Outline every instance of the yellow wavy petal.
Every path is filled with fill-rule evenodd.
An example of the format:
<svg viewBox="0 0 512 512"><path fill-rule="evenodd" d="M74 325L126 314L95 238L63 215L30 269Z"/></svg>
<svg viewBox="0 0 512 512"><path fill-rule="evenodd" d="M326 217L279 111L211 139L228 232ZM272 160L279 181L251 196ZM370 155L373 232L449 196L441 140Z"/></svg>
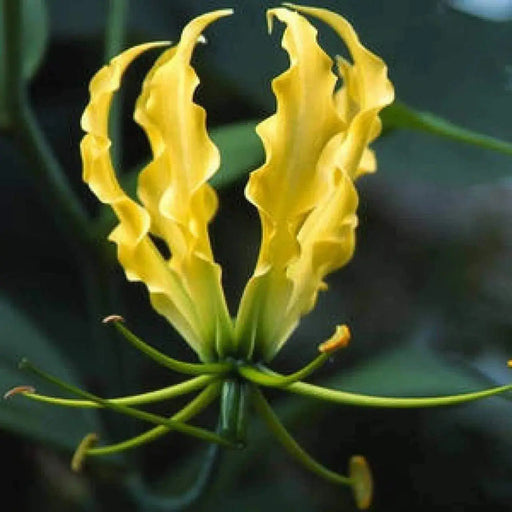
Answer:
<svg viewBox="0 0 512 512"><path fill-rule="evenodd" d="M338 71L344 82L343 86L337 94L336 100L338 111L347 125L347 131L344 137L338 141L339 149L336 156L338 165L348 173L350 177L355 178L367 172L373 172L376 168L376 164L368 166L367 146L381 133L381 123L378 115L381 109L390 104L394 99L394 89L387 76L387 68L384 62L376 55L363 46L351 24L340 15L325 9L308 7L292 4L284 4L298 11L315 17L330 25L344 41L349 51L354 63L350 64L342 58L337 59Z"/></svg>
<svg viewBox="0 0 512 512"><path fill-rule="evenodd" d="M302 13L315 16L332 26L347 45L355 64L338 59L338 72L345 85L335 93L336 78L331 72L332 62L316 43L316 31L299 13L278 8L268 12L271 19L274 15L287 25L282 43L290 57L290 68L272 82L277 102L277 113L258 126L257 131L262 139L266 153L266 163L251 175L246 191L247 198L256 205L260 213L262 228L262 244L255 272L244 291L237 321L237 338L242 345L249 338L262 358L271 359L297 325L301 316L311 310L316 301L318 291L326 288L324 281L326 275L345 264L352 256L355 244L356 212L358 200L353 181L359 174L376 170L375 155L367 146L380 132L379 110L393 100L393 88L387 77L386 67L382 60L363 47L349 23L340 16L325 10L285 4ZM256 311L254 320L250 311Z"/></svg>
<svg viewBox="0 0 512 512"><path fill-rule="evenodd" d="M336 77L331 70L333 63L317 43L317 32L304 17L286 9L279 8L268 10L269 26L274 16L286 24L281 46L289 53L290 67L272 82L272 88L276 97L277 113L259 124L256 130L262 140L266 154L266 163L251 174L246 190L246 196L260 211L263 229L263 237L258 264L261 269L265 269L269 263L273 265L288 261L299 250L294 242L297 230L303 220L304 215L317 203L324 193L324 179L316 170L316 164L326 143L344 127L336 110L333 98Z"/></svg>
<svg viewBox="0 0 512 512"><path fill-rule="evenodd" d="M132 48L122 53L97 72L90 84L90 101L83 114L81 124L86 134L81 141L81 152L83 164L83 178L101 201L111 206L119 219L119 224L111 234L109 238L117 244L119 260L124 268L128 279L145 283L150 293L151 300L156 309L170 321L202 359L206 360L212 357L214 347L205 343L204 338L193 301L187 293L179 275L169 267L156 248L148 235L151 223L150 215L143 207L128 197L118 183L112 164L110 153L111 142L108 135L108 123L109 111L113 93L119 88L121 78L127 66L141 53L162 43L150 43Z"/></svg>
<svg viewBox="0 0 512 512"><path fill-rule="evenodd" d="M213 260L208 231L208 225L218 207L216 193L206 181L218 170L220 163L219 151L209 137L206 128L206 114L203 108L193 102L193 96L199 80L190 62L193 51L203 31L208 25L221 17L231 14L232 10L226 9L213 12L197 17L185 27L179 43L161 56L147 75L140 95L137 101L134 118L145 131L151 146L153 159L139 175L138 196L151 216L151 232L164 240L171 254L168 265L179 274L187 292L193 301L203 328L208 329L207 338L216 340L221 356L226 353L231 343L232 324L226 304L221 284L221 268Z"/></svg>
<svg viewBox="0 0 512 512"><path fill-rule="evenodd" d="M321 199L326 192L326 178L317 169L317 163L325 146L332 137L343 129L344 125L336 110L333 96L337 78L332 72L333 62L317 44L317 32L304 17L295 12L281 8L268 10L269 28L274 16L287 25L282 40L282 46L289 53L290 67L272 82L272 88L276 97L277 109L275 114L258 125L257 132L262 140L266 154L266 162L251 174L246 190L246 196L259 210L262 227L262 241L255 273L247 285L240 306L237 324L239 343L248 343L244 336L246 331L255 333L255 342L259 347L280 344L283 336L281 318L288 305L290 294L293 287L286 270L289 262L298 256L300 249L297 239L298 232L308 213ZM251 315L245 311L255 311L254 296L265 303L258 306L259 315ZM254 328L247 325L247 320L259 326Z"/></svg>
<svg viewBox="0 0 512 512"><path fill-rule="evenodd" d="M313 210L304 223L299 233L298 238L301 249L300 257L289 264L288 275L295 284L287 315L291 321L297 321L303 315L308 313L315 305L318 292L327 288L323 280L326 275L343 266L351 259L355 246L355 229L357 225L357 218L356 213L358 202L358 196L352 181L345 173L338 169L334 174L331 185L331 189L322 202Z"/></svg>

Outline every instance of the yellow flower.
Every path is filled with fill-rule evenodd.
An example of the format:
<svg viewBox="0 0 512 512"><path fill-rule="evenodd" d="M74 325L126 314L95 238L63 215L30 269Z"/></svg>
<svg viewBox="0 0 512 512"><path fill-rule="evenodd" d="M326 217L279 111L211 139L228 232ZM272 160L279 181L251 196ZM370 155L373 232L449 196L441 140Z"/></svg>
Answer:
<svg viewBox="0 0 512 512"><path fill-rule="evenodd" d="M287 431L260 390L268 387L340 404L367 407L405 408L455 405L510 391L512 384L461 394L436 397L381 397L332 389L304 382L338 350L349 344L350 332L347 326L337 326L332 337L317 346L317 356L302 368L285 376L266 366L297 326L301 317L314 307L319 291L326 288L325 277L348 262L354 251L358 196L353 182L361 175L376 170L376 159L369 146L382 130L378 112L393 101L394 93L383 61L364 47L346 19L327 10L288 4L267 11L269 31L275 18L286 26L281 44L289 55L290 67L271 82L277 105L276 113L255 127L266 152L265 164L251 173L245 194L260 214L262 238L256 267L246 286L235 319L230 316L221 283L221 269L213 257L207 228L217 208L217 195L208 182L220 166L219 152L207 134L205 111L192 100L199 80L189 61L196 44L209 24L233 12L228 8L197 17L185 27L179 43L162 54L147 75L135 108L135 121L146 131L153 157L138 177L137 201L129 197L119 184L111 160L108 130L110 103L126 68L141 52L167 43L146 43L123 52L95 74L90 85L91 98L81 119L85 134L81 146L85 181L102 202L111 206L120 222L109 237L117 244L118 258L129 280L143 282L147 287L153 307L173 325L199 356L201 363L181 362L153 348L125 327L119 314L105 317L129 343L167 369L193 377L180 383L140 394L105 399L60 380L23 360L21 366L78 398L65 398L39 394L31 385L16 386L3 395L6 399L20 394L32 400L61 406L110 409L153 425L150 430L110 445L96 446L99 437L95 432L85 436L73 456L72 469L79 470L85 458L111 455L143 445L173 430L221 446L237 449L244 448L249 411L255 411L286 450L307 469L331 483L351 487L357 507L363 511L371 505L373 482L368 464L362 454L350 457L347 475L326 468L306 453ZM352 63L340 58L334 63L317 44L317 32L303 15L316 17L331 26L348 48ZM202 390L170 418L146 411L143 406ZM219 398L219 420L216 432L188 423ZM177 501L191 503L198 495L196 486ZM165 257L154 243L155 236L166 244L171 256ZM210 451L205 473L201 472L198 482L214 467Z"/></svg>
<svg viewBox="0 0 512 512"><path fill-rule="evenodd" d="M71 464L77 471L86 457L111 455L145 444L173 430L225 447L244 448L249 404L287 451L306 468L332 483L351 487L357 507L362 510L370 507L373 485L370 469L363 455L351 456L347 475L327 469L305 452L281 423L260 389L270 387L335 403L368 407L405 408L456 405L512 390L512 384L462 394L437 397L380 397L330 389L303 381L350 341L350 330L339 325L331 338L317 346L317 356L300 370L284 376L266 366L295 329L301 317L314 307L319 291L326 288L325 277L349 261L354 251L358 196L353 183L361 174L376 171L376 158L368 146L380 133L379 111L393 101L394 94L384 62L361 45L354 30L344 18L327 10L289 5L268 11L269 31L275 17L286 25L282 42L291 62L288 69L271 82L277 105L276 113L255 127L266 152L265 164L251 173L246 189L246 197L259 211L262 233L261 246L255 270L245 287L235 320L230 316L221 284L221 269L213 257L207 228L217 208L217 195L208 182L220 166L219 152L207 134L205 111L192 100L199 81L189 62L196 44L209 24L233 12L223 9L200 16L187 25L178 44L164 52L147 75L135 108L135 120L147 133L153 158L139 176L136 202L120 186L111 162L108 129L110 103L128 64L142 52L165 43L147 43L124 51L96 74L90 84L91 99L83 114L82 126L86 132L81 145L85 181L101 201L111 206L120 221L109 238L117 244L118 258L129 280L144 282L154 308L170 322L197 353L201 363L180 362L151 347L124 326L122 317L113 314L106 318L132 345L166 368L193 377L178 384L135 395L105 399L64 382L23 360L22 366L80 399L40 395L31 385L16 386L5 394L5 399L19 394L34 400L61 406L107 408L154 425L150 430L111 445L95 446L99 436L92 432L82 439ZM330 25L348 47L353 64L338 57L336 66L317 44L316 31L302 14L313 16ZM197 395L169 418L151 413L139 407L201 390ZM188 423L219 397L219 424L215 432ZM164 257L155 244L154 237L161 239L169 249L170 257Z"/></svg>
<svg viewBox="0 0 512 512"><path fill-rule="evenodd" d="M81 144L84 178L98 198L112 207L120 222L109 238L117 244L118 258L129 280L145 282L154 308L171 322L204 363L231 357L247 360L270 360L292 333L302 316L313 308L326 275L345 264L353 255L358 197L353 182L359 175L376 170L375 158L368 146L380 133L379 111L393 100L394 95L384 62L363 46L348 21L328 10L289 5L267 11L269 30L275 17L286 25L281 46L289 53L290 67L272 81L278 111L255 128L266 151L266 163L251 173L245 195L257 208L261 219L262 242L254 274L246 285L235 321L229 314L221 283L221 270L213 257L207 228L217 208L217 195L208 182L220 165L219 152L207 134L205 110L192 100L199 81L190 61L194 47L209 24L233 12L227 8L197 17L184 28L179 44L165 51L147 74L135 108L135 121L143 128L151 144L152 160L140 173L136 201L130 198L119 185L111 160L107 118L113 93L118 89L123 72L137 55L162 43L148 43L124 51L96 74L90 84L91 99L82 117L82 128L87 132ZM317 43L317 31L299 12L318 18L332 27L347 46L354 64L338 58L335 74L333 63ZM171 255L166 259L155 246L152 236L163 239Z"/></svg>

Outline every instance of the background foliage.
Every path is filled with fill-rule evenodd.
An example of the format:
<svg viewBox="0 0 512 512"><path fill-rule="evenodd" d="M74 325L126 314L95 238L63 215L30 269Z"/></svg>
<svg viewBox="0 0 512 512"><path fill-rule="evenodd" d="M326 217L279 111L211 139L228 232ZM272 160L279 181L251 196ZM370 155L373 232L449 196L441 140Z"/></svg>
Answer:
<svg viewBox="0 0 512 512"><path fill-rule="evenodd" d="M316 378L342 389L386 395L429 395L471 390L511 380L504 362L510 357L512 286L511 268L512 152L505 140L511 140L511 22L487 20L455 9L440 0L311 0L308 4L325 6L348 16L364 42L386 60L401 103L385 112L385 134L376 145L380 172L362 181L358 248L351 264L330 279L330 288L276 360L276 368L288 372L310 359L318 342L330 335L333 325L345 320L353 329L353 344ZM18 27L4 27L9 0L0 7L0 172L2 178L0 296L0 384L3 389L31 381L15 368L23 355L47 370L106 396L148 390L176 379L140 357L98 321L114 311L126 317L133 330L176 357L193 358L169 326L150 309L142 286L126 283L113 258L112 247L101 241L114 223L109 213L100 209L82 182L78 149L80 115L88 97L87 82L113 48L155 39L177 40L181 28L192 16L227 4L218 0L110 0L24 0L21 72L36 120L63 173L56 181L45 179L17 126L18 121L9 96L9 38ZM363 453L371 461L376 479L375 511L408 510L510 511L512 406L504 397L452 409L416 411L378 411L329 406L282 394L275 401L280 415L305 446L325 463L340 471L352 453ZM197 468L203 446L175 434L123 459L94 461L82 476L69 473L70 454L84 434L95 429L106 439L122 439L141 427L111 415L35 406L19 398L0 404L0 448L6 471L0 485L5 503L16 502L16 510L151 510L151 497L127 492L129 476L137 469L156 491L180 490ZM259 235L256 214L242 197L247 172L261 161L262 152L251 126L274 109L268 81L287 65L279 44L280 33L267 37L263 9L278 3L234 0L235 16L208 30L208 44L197 51L196 63L202 82L198 100L207 108L213 135L223 151L224 165L215 181L222 204L213 228L215 250L225 269L224 278L230 303L235 305L255 259ZM252 424L248 451L224 455L210 490L193 510L353 510L349 494L322 482L293 464L257 422ZM129 119L139 82L150 61L142 59L126 76L119 130L124 144L119 163L129 184L148 153L144 137ZM333 53L340 51L328 29L321 28L321 39ZM79 209L92 233L90 237L72 219L73 209ZM64 183L70 211L59 200L58 185ZM215 424L215 410L203 420Z"/></svg>

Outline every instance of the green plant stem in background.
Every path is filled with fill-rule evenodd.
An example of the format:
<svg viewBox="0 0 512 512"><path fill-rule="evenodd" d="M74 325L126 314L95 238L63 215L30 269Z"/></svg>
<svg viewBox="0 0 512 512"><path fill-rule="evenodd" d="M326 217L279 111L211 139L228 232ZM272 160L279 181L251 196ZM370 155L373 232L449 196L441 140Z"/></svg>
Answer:
<svg viewBox="0 0 512 512"><path fill-rule="evenodd" d="M392 105L383 110L381 116L385 130L399 128L425 132L476 146L510 155L512 155L512 143L508 142L464 128L438 116L429 112L415 110L401 102L395 101Z"/></svg>
<svg viewBox="0 0 512 512"><path fill-rule="evenodd" d="M180 495L172 496L165 496L156 494L146 487L138 474L133 475L127 482L127 486L128 490L140 505L142 510L147 510L167 512L175 512L187 510L200 498L204 495L215 473L215 470L218 464L220 450L218 445L211 445L208 447L195 480L187 491Z"/></svg>
<svg viewBox="0 0 512 512"><path fill-rule="evenodd" d="M109 0L105 37L104 61L107 62L112 58L121 52L125 44L126 34L126 29L129 7L129 0ZM117 167L121 164L122 146L122 97L118 95L113 100L110 113L109 128L113 142L111 150L113 163Z"/></svg>
<svg viewBox="0 0 512 512"><path fill-rule="evenodd" d="M22 75L22 6L20 1L2 0L3 4L6 40L5 44L6 56L6 82L7 102L14 132L17 139L31 165L27 166L36 178L40 186L41 196L47 199L47 203L53 210L56 218L74 246L77 239L81 246L89 251L97 251L97 244L92 234L87 216L78 198L71 188L63 170L59 164L41 130L29 104L27 93L27 86Z"/></svg>
<svg viewBox="0 0 512 512"><path fill-rule="evenodd" d="M109 60L116 55L122 50L125 43L127 18L128 18L129 0L109 0L108 5L108 10L106 27L104 56L105 60Z"/></svg>

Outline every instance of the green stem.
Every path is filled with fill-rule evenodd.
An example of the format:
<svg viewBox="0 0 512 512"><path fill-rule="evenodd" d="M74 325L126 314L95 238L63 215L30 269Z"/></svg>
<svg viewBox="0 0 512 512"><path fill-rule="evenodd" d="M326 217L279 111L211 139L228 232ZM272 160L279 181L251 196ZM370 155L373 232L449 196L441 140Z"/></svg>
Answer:
<svg viewBox="0 0 512 512"><path fill-rule="evenodd" d="M512 384L496 387L482 391L437 397L423 397L412 398L398 397L400 398L374 396L353 393L330 389L302 382L297 382L285 388L286 390L298 394L331 402L347 405L367 407L394 408L416 408L433 407L455 405L478 400L512 390Z"/></svg>
<svg viewBox="0 0 512 512"><path fill-rule="evenodd" d="M315 460L301 448L299 444L293 439L281 422L259 389L255 385L252 390L252 395L253 403L257 411L270 430L291 456L300 462L305 467L322 478L334 483L343 485L352 486L352 481L350 478L337 473L326 468Z"/></svg>
<svg viewBox="0 0 512 512"><path fill-rule="evenodd" d="M108 5L108 10L106 26L104 56L106 62L121 52L125 43L126 29L129 7L129 0L109 0Z"/></svg>
<svg viewBox="0 0 512 512"><path fill-rule="evenodd" d="M158 415L123 405L111 402L107 399L102 398L91 393L84 391L53 376L37 368L24 359L20 364L20 368L28 370L37 375L41 378L75 395L80 396L88 400L96 402L105 408L157 425L161 425L208 442L216 443L233 448L238 446L236 444L216 434L204 429L164 418Z"/></svg>
<svg viewBox="0 0 512 512"><path fill-rule="evenodd" d="M25 155L32 165L28 168L38 180L42 195L53 210L56 218L61 224L72 241L76 239L89 250L95 251L96 249L87 214L83 208L78 197L71 188L65 174L43 134L29 105L26 84L22 76L22 63L23 59L22 44L22 1L3 0L5 35L6 81L7 103L10 108L10 115L15 133Z"/></svg>
<svg viewBox="0 0 512 512"><path fill-rule="evenodd" d="M505 154L512 155L512 143L461 127L443 118L429 112L416 110L396 100L392 105L383 110L381 115L384 125L384 130L387 130L396 128L414 130L452 139L461 142L500 152Z"/></svg>
<svg viewBox="0 0 512 512"><path fill-rule="evenodd" d="M233 367L228 363L187 363L169 357L146 343L134 334L127 328L123 324L121 320L111 321L120 333L136 348L161 365L179 373L194 375L204 375L205 373L218 374L228 373Z"/></svg>
<svg viewBox="0 0 512 512"><path fill-rule="evenodd" d="M166 512L175 512L185 510L190 510L190 507L203 495L215 472L219 456L219 445L210 445L207 449L204 460L195 480L190 488L182 494L177 496L163 496L155 494L145 486L141 479L138 475L133 475L128 482L128 489L142 506L142 510L160 510Z"/></svg>
<svg viewBox="0 0 512 512"><path fill-rule="evenodd" d="M125 43L127 22L129 6L129 0L108 0L108 9L105 38L104 60L107 62L112 58L121 52ZM122 99L120 93L113 98L110 112L109 121L111 135L111 139L116 142L111 147L112 158L115 167L119 166L121 161L122 147L122 122L121 109Z"/></svg>
<svg viewBox="0 0 512 512"><path fill-rule="evenodd" d="M153 441L166 434L171 430L167 427L160 425L139 435L115 444L89 449L86 454L88 456L95 456L110 455L134 448L147 443ZM184 407L172 416L170 420L182 422L188 421L205 409L219 394L220 386L220 382L215 382L206 387L201 393Z"/></svg>
<svg viewBox="0 0 512 512"><path fill-rule="evenodd" d="M145 393L118 398L106 399L110 404L129 405L139 405L166 400L190 393L211 384L216 378L215 376L206 376L199 376L176 385ZM104 407L96 401L62 398L44 395L36 393L27 392L23 395L33 400L48 403L52 405L62 406L76 408L99 408Z"/></svg>

